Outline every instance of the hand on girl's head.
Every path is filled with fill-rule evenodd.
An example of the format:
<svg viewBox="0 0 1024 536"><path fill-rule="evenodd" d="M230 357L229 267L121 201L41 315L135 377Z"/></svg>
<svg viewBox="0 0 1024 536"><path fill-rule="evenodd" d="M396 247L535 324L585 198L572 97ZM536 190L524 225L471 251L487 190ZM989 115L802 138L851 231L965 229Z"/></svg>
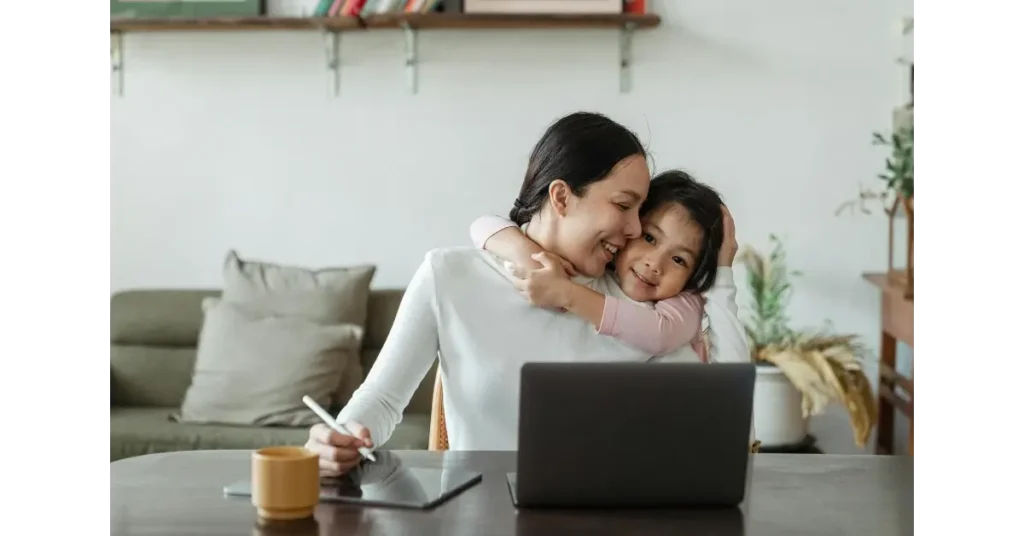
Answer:
<svg viewBox="0 0 1024 536"><path fill-rule="evenodd" d="M718 265L724 267L731 267L733 263L738 250L738 243L736 238L735 223L728 208L724 205L721 206L723 221L722 219L723 229L723 242L719 252Z"/></svg>

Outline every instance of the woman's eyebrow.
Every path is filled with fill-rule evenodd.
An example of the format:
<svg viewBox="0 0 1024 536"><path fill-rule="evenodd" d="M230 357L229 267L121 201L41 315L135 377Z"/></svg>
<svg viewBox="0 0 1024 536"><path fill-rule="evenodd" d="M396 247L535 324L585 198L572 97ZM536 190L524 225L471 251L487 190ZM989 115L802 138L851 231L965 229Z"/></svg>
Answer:
<svg viewBox="0 0 1024 536"><path fill-rule="evenodd" d="M637 191L627 189L623 189L618 191L617 193L625 194L631 197L636 201L640 201L643 200L643 196L641 196Z"/></svg>

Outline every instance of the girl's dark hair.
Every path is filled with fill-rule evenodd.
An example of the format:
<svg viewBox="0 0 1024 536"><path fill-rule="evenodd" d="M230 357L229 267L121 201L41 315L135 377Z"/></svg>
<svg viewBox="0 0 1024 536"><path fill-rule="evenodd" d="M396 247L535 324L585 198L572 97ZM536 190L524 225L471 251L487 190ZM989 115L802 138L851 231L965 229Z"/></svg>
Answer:
<svg viewBox="0 0 1024 536"><path fill-rule="evenodd" d="M559 179L565 181L575 195L582 196L589 185L605 178L618 163L625 158L634 155L646 156L646 151L636 135L630 130L601 114L586 112L577 112L559 119L546 130L532 151L527 169L519 194L509 215L509 219L520 226L528 222L545 205L550 184Z"/></svg>
<svg viewBox="0 0 1024 536"><path fill-rule="evenodd" d="M724 240L723 218L721 206L724 204L719 194L712 188L698 181L684 171L670 170L659 174L652 179L647 197L640 209L641 218L653 210L667 203L675 203L687 209L694 221L704 230L700 254L690 278L682 290L702 293L710 290L717 276L718 256Z"/></svg>

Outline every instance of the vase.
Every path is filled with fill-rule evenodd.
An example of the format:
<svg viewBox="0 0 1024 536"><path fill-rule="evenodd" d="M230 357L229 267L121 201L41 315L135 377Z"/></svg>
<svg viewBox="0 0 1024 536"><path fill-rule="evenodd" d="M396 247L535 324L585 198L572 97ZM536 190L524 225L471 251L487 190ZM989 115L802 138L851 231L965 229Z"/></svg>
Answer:
<svg viewBox="0 0 1024 536"><path fill-rule="evenodd" d="M906 197L898 194L893 204L887 211L889 218L889 242L887 278L890 282L903 290L904 298L913 299L914 254L914 197Z"/></svg>
<svg viewBox="0 0 1024 536"><path fill-rule="evenodd" d="M762 447L775 448L799 444L805 440L808 432L808 421L803 417L802 404L802 395L778 367L769 365L758 365L757 369L754 397L754 423L756 438L762 442Z"/></svg>

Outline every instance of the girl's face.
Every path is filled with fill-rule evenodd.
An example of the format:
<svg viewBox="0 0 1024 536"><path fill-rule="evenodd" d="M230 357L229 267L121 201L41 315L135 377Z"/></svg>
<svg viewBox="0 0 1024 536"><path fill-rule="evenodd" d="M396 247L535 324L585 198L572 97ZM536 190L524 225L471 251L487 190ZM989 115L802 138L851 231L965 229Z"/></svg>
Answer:
<svg viewBox="0 0 1024 536"><path fill-rule="evenodd" d="M622 289L631 299L642 302L664 300L680 293L692 274L700 256L704 231L691 217L689 211L677 203L666 203L650 211L643 220L640 237L631 239L615 259L615 271Z"/></svg>

